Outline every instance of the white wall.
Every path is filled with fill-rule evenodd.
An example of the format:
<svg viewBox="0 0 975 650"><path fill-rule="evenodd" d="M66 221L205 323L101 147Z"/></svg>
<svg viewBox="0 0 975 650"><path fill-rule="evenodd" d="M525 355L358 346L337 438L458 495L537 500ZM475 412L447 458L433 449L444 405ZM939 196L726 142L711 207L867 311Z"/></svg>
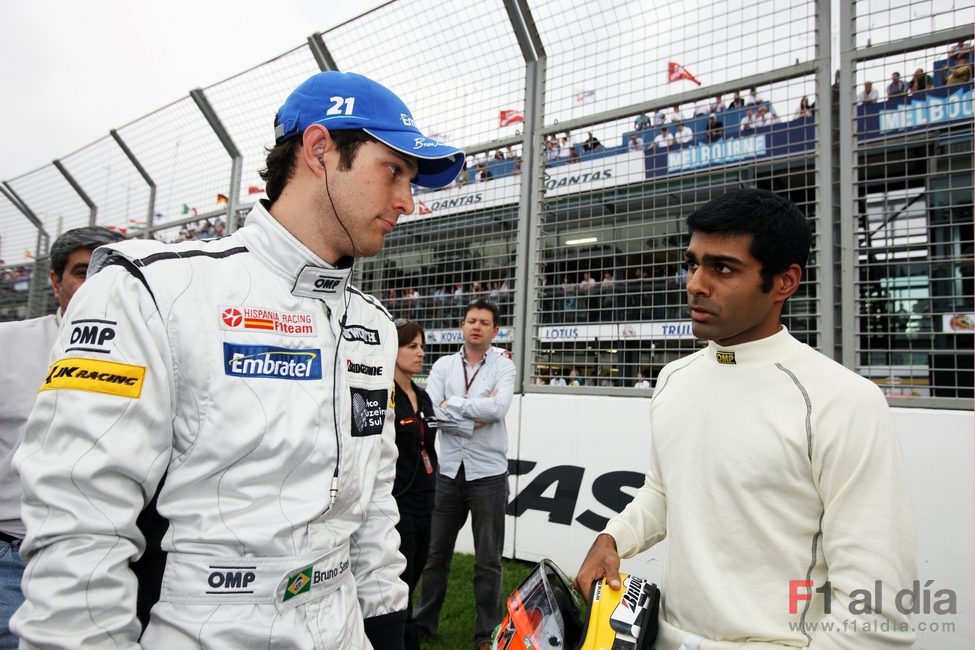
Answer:
<svg viewBox="0 0 975 650"><path fill-rule="evenodd" d="M649 439L649 399L573 395L529 394L517 397L507 418L510 440L509 459L523 463L526 473L510 477L511 496L530 501L528 510L507 518L505 556L533 561L548 556L571 576L577 571L600 523L620 509L620 492L632 494L634 489L618 487L622 479L640 483L647 464ZM914 623L954 624L954 631L919 630L916 649L945 650L973 647L973 588L975 536L975 417L969 412L898 408L892 410L904 453L917 525L918 569L922 587L929 581L932 596L940 589L952 589L957 595L957 615L916 615ZM624 570L661 583L667 542L622 564ZM458 542L457 551L473 552L469 531L464 531Z"/></svg>

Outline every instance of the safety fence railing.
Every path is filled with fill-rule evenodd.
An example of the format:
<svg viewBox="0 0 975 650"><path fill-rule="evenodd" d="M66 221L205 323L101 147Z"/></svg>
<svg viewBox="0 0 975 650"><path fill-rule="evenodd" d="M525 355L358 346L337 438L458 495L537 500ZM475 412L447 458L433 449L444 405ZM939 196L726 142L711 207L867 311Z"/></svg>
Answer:
<svg viewBox="0 0 975 650"><path fill-rule="evenodd" d="M380 255L357 262L356 279L363 289L379 297L395 315L417 318L426 328L429 361L457 348L462 308L477 296L498 302L503 320L497 344L512 351L522 391L567 391L643 395L663 364L698 347L686 313L682 266L687 214L728 188L766 188L790 197L810 219L816 237L802 290L787 303L786 324L795 335L878 383L896 404L969 408L972 402L972 86L958 61L971 54L971 16L954 4L925 0L890 3L844 0L836 16L826 0L715 0L697 5L653 5L636 0L594 4L580 0L499 0L475 3L397 0L322 33L269 61L177 100L52 163L4 182L0 204L0 257L3 273L0 319L23 318L51 310L45 265L49 243L67 228L94 223L169 242L229 235L264 192L259 173L273 136L273 115L289 91L318 69L353 70L378 79L404 97L422 131L466 148L468 167L447 189L415 193L416 213L403 217ZM894 71L906 82L919 69L931 88L887 96ZM865 81L873 81L878 98L858 103ZM839 47L830 47L833 22L839 23Z"/></svg>

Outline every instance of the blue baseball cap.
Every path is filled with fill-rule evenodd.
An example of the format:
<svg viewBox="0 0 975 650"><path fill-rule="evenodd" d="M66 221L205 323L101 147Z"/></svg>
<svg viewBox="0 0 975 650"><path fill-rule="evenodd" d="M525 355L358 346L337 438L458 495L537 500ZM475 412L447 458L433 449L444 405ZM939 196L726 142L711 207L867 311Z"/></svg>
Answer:
<svg viewBox="0 0 975 650"><path fill-rule="evenodd" d="M411 112L399 97L381 84L356 73L329 71L315 74L296 88L280 107L275 118L275 143L280 144L303 133L310 125L319 124L332 131L349 130L361 130L393 149L418 160L418 174L412 181L417 185L430 188L444 187L455 179L463 166L465 159L464 152L437 139L424 136L416 127Z"/></svg>

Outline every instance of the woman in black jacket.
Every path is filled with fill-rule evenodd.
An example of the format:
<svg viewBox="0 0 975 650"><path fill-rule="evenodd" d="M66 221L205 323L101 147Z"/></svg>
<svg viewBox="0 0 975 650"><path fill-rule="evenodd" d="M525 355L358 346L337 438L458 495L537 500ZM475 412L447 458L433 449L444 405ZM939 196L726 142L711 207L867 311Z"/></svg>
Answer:
<svg viewBox="0 0 975 650"><path fill-rule="evenodd" d="M424 331L416 321L398 318L395 322L397 328L399 348L395 371L395 420L396 442L399 452L393 491L401 516L397 528L401 538L400 549L407 562L402 578L409 590L408 618L406 625L405 650L415 650L419 648L412 617L412 601L413 593L426 562L430 540L431 518L438 465L434 446L437 429L433 406L428 394L411 380L421 370L424 357Z"/></svg>

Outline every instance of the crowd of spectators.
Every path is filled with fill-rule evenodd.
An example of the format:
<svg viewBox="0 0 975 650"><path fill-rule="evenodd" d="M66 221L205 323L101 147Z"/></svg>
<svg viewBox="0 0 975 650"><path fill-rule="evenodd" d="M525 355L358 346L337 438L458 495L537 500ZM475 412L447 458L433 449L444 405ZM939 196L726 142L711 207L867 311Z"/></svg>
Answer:
<svg viewBox="0 0 975 650"><path fill-rule="evenodd" d="M948 86L971 82L973 77L971 64L972 46L967 40L962 39L949 47L945 61L945 66L941 69L937 85ZM893 71L886 87L886 99L911 95L929 90L936 85L932 75L921 68L917 68L909 80L903 80L899 71ZM870 80L864 82L862 89L857 94L857 103L862 106L880 101L880 93Z"/></svg>
<svg viewBox="0 0 975 650"><path fill-rule="evenodd" d="M186 241L216 239L225 236L226 225L224 219L220 218L214 221L206 219L192 223L183 224L180 228L177 238L172 243Z"/></svg>
<svg viewBox="0 0 975 650"><path fill-rule="evenodd" d="M466 306L481 297L497 305L505 322L511 322L514 300L514 293L510 279L506 277L499 280L474 281L467 283L457 281L452 284L440 285L432 288L424 286L425 294L418 286L410 286L386 289L382 296L384 305L394 317L415 320L421 323L428 329L445 329L456 328L463 318Z"/></svg>

